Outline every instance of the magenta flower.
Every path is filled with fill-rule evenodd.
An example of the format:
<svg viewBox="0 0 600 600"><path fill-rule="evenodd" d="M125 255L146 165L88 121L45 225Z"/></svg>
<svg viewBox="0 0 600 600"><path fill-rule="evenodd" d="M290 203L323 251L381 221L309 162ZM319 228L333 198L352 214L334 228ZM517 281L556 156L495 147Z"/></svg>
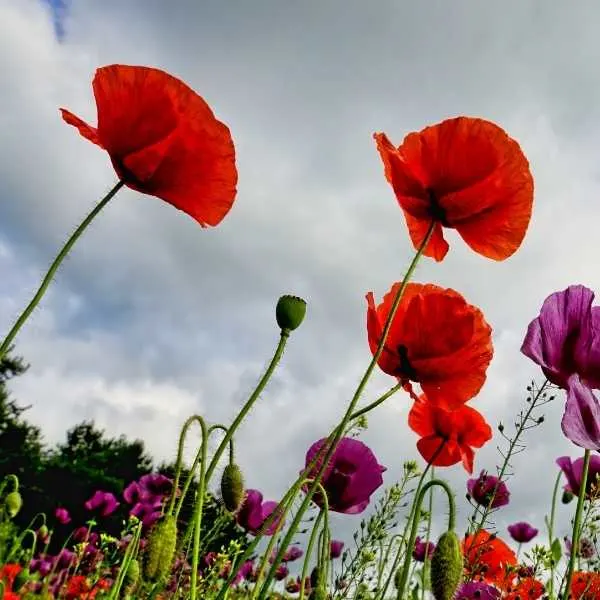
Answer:
<svg viewBox="0 0 600 600"><path fill-rule="evenodd" d="M344 542L339 540L331 540L330 545L330 559L336 559L340 557L344 546Z"/></svg>
<svg viewBox="0 0 600 600"><path fill-rule="evenodd" d="M539 316L531 322L521 348L522 352L543 368L543 372L551 382L567 390L567 383L571 375L578 374L587 386L598 389L600 385L600 337L596 337L600 329L600 307L592 307L594 292L581 285L573 285L560 292L556 292L547 297L542 306Z"/></svg>
<svg viewBox="0 0 600 600"><path fill-rule="evenodd" d="M470 496L476 503L484 506L488 506L493 494L493 500L489 508L497 508L509 504L510 493L504 482L499 481L497 477L488 475L486 471L482 470L478 478L472 478L467 481L467 489Z"/></svg>
<svg viewBox="0 0 600 600"><path fill-rule="evenodd" d="M63 548L56 556L54 560L56 570L66 569L70 567L76 563L77 557L75 553L65 548Z"/></svg>
<svg viewBox="0 0 600 600"><path fill-rule="evenodd" d="M39 572L39 573L42 578L49 574L52 571L53 563L46 555L40 555L39 557L30 561L29 569L31 573Z"/></svg>
<svg viewBox="0 0 600 600"><path fill-rule="evenodd" d="M282 562L292 562L298 559L303 556L303 550L297 546L292 546L286 550L282 559Z"/></svg>
<svg viewBox="0 0 600 600"><path fill-rule="evenodd" d="M556 463L561 469L565 475L568 483L563 489L579 497L584 458L579 458L573 461L567 456L556 458ZM600 456L592 455L590 460L586 485L586 497L590 497L600 491Z"/></svg>
<svg viewBox="0 0 600 600"><path fill-rule="evenodd" d="M55 517L59 523L63 524L64 525L68 524L71 520L70 514L69 513L67 509L60 507L55 510Z"/></svg>
<svg viewBox="0 0 600 600"><path fill-rule="evenodd" d="M259 533L264 522L275 510L278 506L278 503L274 501L263 502L263 496L258 490L252 489L247 489L245 499L237 514L237 521L239 525L251 533L255 534ZM280 519L275 518L264 534L268 536L273 535L278 526Z"/></svg>
<svg viewBox="0 0 600 600"><path fill-rule="evenodd" d="M588 560L594 557L596 553L595 546L593 541L587 538L580 538L578 546L579 546L579 550L578 554L580 557ZM572 551L572 543L570 539L565 536L564 540L566 549L568 555L570 555Z"/></svg>
<svg viewBox="0 0 600 600"><path fill-rule="evenodd" d="M173 487L173 481L169 478L162 474L156 473L153 473L142 476L138 483L141 489L147 492L151 496L157 496L162 497L171 494Z"/></svg>
<svg viewBox="0 0 600 600"><path fill-rule="evenodd" d="M460 585L455 593L454 600L498 600L501 594L499 590L492 586L482 582L472 581L474 582L467 582Z"/></svg>
<svg viewBox="0 0 600 600"><path fill-rule="evenodd" d="M92 497L84 505L87 510L99 512L100 516L105 517L113 513L120 504L111 492L96 491Z"/></svg>
<svg viewBox="0 0 600 600"><path fill-rule="evenodd" d="M383 483L382 473L387 470L385 466L380 465L372 451L362 442L345 436L339 442L324 473L321 482L327 494L329 510L347 514L357 514L363 512L370 502L370 497ZM305 464L307 468L312 461L322 448L327 439L323 438L312 445L306 455ZM306 474L307 478L314 477L322 464L322 459L317 462L314 469ZM316 492L313 499L317 505L323 506L322 497Z"/></svg>
<svg viewBox="0 0 600 600"><path fill-rule="evenodd" d="M282 564L280 564L277 568L274 576L277 581L281 581L285 579L288 575L289 573L289 569L286 565Z"/></svg>
<svg viewBox="0 0 600 600"><path fill-rule="evenodd" d="M435 549L435 543L422 541L420 536L416 536L415 543L412 555L415 560L419 562L424 562L426 557L431 558Z"/></svg>
<svg viewBox="0 0 600 600"><path fill-rule="evenodd" d="M143 528L148 529L162 516L162 503L159 501L153 503L139 502L130 510L129 514L136 517L142 521Z"/></svg>
<svg viewBox="0 0 600 600"><path fill-rule="evenodd" d="M569 378L568 385L567 400L561 426L564 435L575 444L583 448L594 450L600 449L600 404L590 388L583 384L579 375L575 374Z"/></svg>
<svg viewBox="0 0 600 600"><path fill-rule="evenodd" d="M508 531L513 540L519 543L526 543L530 541L539 533L537 529L533 527L529 524L525 522L518 522L507 527Z"/></svg>

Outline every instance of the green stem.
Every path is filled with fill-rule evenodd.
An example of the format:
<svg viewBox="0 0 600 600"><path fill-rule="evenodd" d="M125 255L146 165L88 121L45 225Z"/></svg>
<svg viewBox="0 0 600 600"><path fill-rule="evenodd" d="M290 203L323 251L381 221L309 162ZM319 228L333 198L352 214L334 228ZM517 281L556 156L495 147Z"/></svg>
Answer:
<svg viewBox="0 0 600 600"><path fill-rule="evenodd" d="M382 403L402 388L402 383L398 383L385 393L377 399L369 404L353 413L348 420L354 420L372 410Z"/></svg>
<svg viewBox="0 0 600 600"><path fill-rule="evenodd" d="M454 496L448 484L444 481L436 479L432 479L423 486L416 499L413 514L412 526L409 539L400 581L397 593L397 600L402 600L404 591L408 578L412 556L411 555L410 549L414 547L415 540L420 520L419 517L420 508L427 490L435 486L441 486L446 493L448 499L449 509L448 523L447 530L452 532L455 528L456 510Z"/></svg>
<svg viewBox="0 0 600 600"><path fill-rule="evenodd" d="M305 586L305 581L307 574L310 560L317 537L317 535L321 521L324 515L323 511L320 511L315 522L309 538L309 541L307 546L302 568L299 595L299 600L304 600Z"/></svg>
<svg viewBox="0 0 600 600"><path fill-rule="evenodd" d="M279 342L270 364L258 384L255 390L232 423L228 428L227 432L216 451L209 465L206 475L207 482L209 481L217 465L220 458L233 436L238 427L246 416L265 387L282 357L289 334L289 330L281 330Z"/></svg>
<svg viewBox="0 0 600 600"><path fill-rule="evenodd" d="M4 340L0 346L0 359L2 359L8 352L14 339L21 328L30 316L43 297L59 267L71 249L78 239L93 220L112 198L124 185L124 181L118 181L117 183L95 207L82 222L69 238L52 263L35 295L9 331Z"/></svg>
<svg viewBox="0 0 600 600"><path fill-rule="evenodd" d="M568 567L564 590L564 595L565 599L569 597L571 582L575 566L576 559L578 555L578 550L580 530L579 526L586 493L586 488L591 452L587 448L584 453L584 459L582 472L578 499L573 527L571 552Z"/></svg>
<svg viewBox="0 0 600 600"><path fill-rule="evenodd" d="M554 528L556 508L556 503L559 486L562 476L562 471L559 469L556 479L553 491L550 518L548 524L548 529L549 547L552 548L554 540ZM551 576L549 582L549 594L550 598L554 598L554 586L555 568L554 559L552 559L551 566Z"/></svg>
<svg viewBox="0 0 600 600"><path fill-rule="evenodd" d="M232 464L235 462L235 450L234 439L232 436L229 441L229 463ZM216 430L222 430L227 435L228 429L225 425L219 424L213 424L209 429L209 435Z"/></svg>
<svg viewBox="0 0 600 600"><path fill-rule="evenodd" d="M421 245L413 258L397 291L391 307L376 351L366 370L340 423L335 429L328 442L324 447L328 447L321 466L315 477L313 483L307 491L305 498L286 534L259 595L259 600L264 600L268 591L268 586L273 578L282 557L296 532L302 518L307 509L334 452L346 426L352 415L366 385L381 355L394 318L407 285L433 233L436 222L433 220ZM305 476L304 472L301 477Z"/></svg>
<svg viewBox="0 0 600 600"><path fill-rule="evenodd" d="M430 541L432 517L433 511L433 489L431 489L429 493L428 516L425 543L425 552L423 566L423 578L421 590L421 600L424 600L425 596L425 581L427 570L429 563L429 554L428 550ZM435 479L435 468L432 467L431 474L431 480Z"/></svg>
<svg viewBox="0 0 600 600"><path fill-rule="evenodd" d="M201 526L204 500L205 494L206 472L208 441L209 434L204 420L201 418L199 422L202 430L200 467L200 473L197 491L194 518L194 538L192 554L190 600L196 600L200 541Z"/></svg>

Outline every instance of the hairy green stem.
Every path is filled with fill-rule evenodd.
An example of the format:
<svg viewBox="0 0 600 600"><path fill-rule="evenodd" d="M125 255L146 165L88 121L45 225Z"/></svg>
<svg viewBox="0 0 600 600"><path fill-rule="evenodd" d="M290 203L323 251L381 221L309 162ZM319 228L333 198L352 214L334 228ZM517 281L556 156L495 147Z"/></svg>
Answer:
<svg viewBox="0 0 600 600"><path fill-rule="evenodd" d="M354 420L372 410L382 403L402 388L402 383L398 383L385 393L377 399L364 407L358 410L351 415L349 420Z"/></svg>
<svg viewBox="0 0 600 600"><path fill-rule="evenodd" d="M419 524L419 516L420 508L426 493L429 489L435 486L442 487L448 497L449 511L447 531L452 531L455 529L456 511L454 496L449 486L445 481L437 479L432 479L423 486L415 501L415 509L413 512L412 526L409 539L400 581L397 592L397 600L402 600L408 577L412 557L410 550L414 545Z"/></svg>
<svg viewBox="0 0 600 600"><path fill-rule="evenodd" d="M201 448L200 471L193 521L194 521L194 539L192 553L190 592L190 600L196 600L200 541L201 526L205 492L208 440L209 434L204 420L200 419L199 423L202 431Z"/></svg>
<svg viewBox="0 0 600 600"><path fill-rule="evenodd" d="M0 360L7 354L16 335L44 296L53 278L61 264L73 246L85 230L100 212L124 185L124 181L118 181L115 185L94 208L77 228L69 238L52 263L45 276L40 286L30 302L16 321L6 336L0 347Z"/></svg>
<svg viewBox="0 0 600 600"><path fill-rule="evenodd" d="M273 578L282 557L296 532L301 519L306 511L317 488L341 437L347 425L381 355L394 318L407 285L433 233L436 224L433 220L422 243L411 262L394 298L376 351L365 372L341 421L330 438L334 437L325 445L328 449L321 466L314 478L314 482L307 491L305 498L286 534L259 595L259 600L264 600L268 591L268 586Z"/></svg>
<svg viewBox="0 0 600 600"><path fill-rule="evenodd" d="M585 449L583 466L580 484L580 487L573 528L571 543L571 551L565 583L564 590L564 596L566 600L569 597L571 582L575 568L575 564L579 551L580 522L586 493L586 488L591 452L589 449Z"/></svg>
<svg viewBox="0 0 600 600"><path fill-rule="evenodd" d="M433 489L430 489L429 494L427 525L425 543L425 552L423 566L423 579L421 591L421 600L424 600L425 596L425 579L428 566L430 561L428 549L430 540L433 509ZM431 480L435 480L435 468L432 466L431 475Z"/></svg>
<svg viewBox="0 0 600 600"><path fill-rule="evenodd" d="M550 518L547 522L549 543L549 547L552 548L554 540L554 528L556 508L556 502L560 483L562 476L562 470L558 472L553 490L551 508ZM554 597L554 588L555 566L554 559L552 559L551 566L551 575L549 581L549 595L551 599Z"/></svg>
<svg viewBox="0 0 600 600"><path fill-rule="evenodd" d="M321 521L323 518L323 511L320 511L312 529L306 549L301 575L299 595L299 600L304 600L305 588L305 582L308 570L308 567L313 550L317 537L317 535Z"/></svg>

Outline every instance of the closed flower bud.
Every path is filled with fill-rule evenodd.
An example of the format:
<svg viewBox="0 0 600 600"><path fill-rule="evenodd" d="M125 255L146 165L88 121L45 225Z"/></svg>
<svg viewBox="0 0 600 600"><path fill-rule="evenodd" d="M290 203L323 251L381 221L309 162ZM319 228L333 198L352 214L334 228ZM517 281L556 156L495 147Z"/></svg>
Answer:
<svg viewBox="0 0 600 600"><path fill-rule="evenodd" d="M46 539L49 535L49 531L48 527L44 524L43 523L37 531L37 535L42 541Z"/></svg>
<svg viewBox="0 0 600 600"><path fill-rule="evenodd" d="M243 502L245 493L243 476L240 467L234 463L230 463L226 465L221 478L221 494L224 506L229 512L233 512L237 511Z"/></svg>
<svg viewBox="0 0 600 600"><path fill-rule="evenodd" d="M6 496L5 501L5 507L7 511L10 518L14 517L18 514L22 507L23 502L20 493L17 491L13 491Z"/></svg>
<svg viewBox="0 0 600 600"><path fill-rule="evenodd" d="M453 598L457 588L462 579L463 571L463 557L459 538L454 531L445 531L440 537L431 559L431 589L436 600L450 600Z"/></svg>
<svg viewBox="0 0 600 600"><path fill-rule="evenodd" d="M154 526L149 535L144 560L144 568L143 573L145 578L151 582L157 582L163 580L170 574L171 566L175 552L177 537L177 529L176 520L173 515L164 515Z"/></svg>
<svg viewBox="0 0 600 600"><path fill-rule="evenodd" d="M138 559L132 559L129 563L125 576L124 581L124 586L129 589L134 588L137 583L139 579L140 573L140 565Z"/></svg>
<svg viewBox="0 0 600 600"><path fill-rule="evenodd" d="M572 501L574 497L573 493L567 490L566 489L563 493L562 498L562 503L564 504L568 504Z"/></svg>
<svg viewBox="0 0 600 600"><path fill-rule="evenodd" d="M306 311L306 302L302 299L298 297L289 295L284 295L279 300L276 307L276 317L277 323L282 330L287 331L292 331L299 327L305 317Z"/></svg>

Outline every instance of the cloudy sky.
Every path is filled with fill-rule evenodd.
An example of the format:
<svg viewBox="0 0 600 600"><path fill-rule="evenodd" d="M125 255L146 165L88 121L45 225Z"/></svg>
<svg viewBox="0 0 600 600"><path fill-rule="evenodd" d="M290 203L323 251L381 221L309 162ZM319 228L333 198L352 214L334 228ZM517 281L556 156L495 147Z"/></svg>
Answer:
<svg viewBox="0 0 600 600"><path fill-rule="evenodd" d="M276 499L302 467L305 449L337 422L370 358L365 331L365 293L372 289L379 299L402 274L413 254L401 214L384 176L371 134L383 130L398 144L406 133L461 113L494 120L519 141L530 161L536 185L533 219L520 251L501 264L474 254L450 232L451 249L444 263L422 262L415 279L455 288L483 310L494 331L495 354L484 390L472 403L493 424L511 421L524 404L525 386L539 371L518 351L526 327L548 293L578 282L600 290L598 224L600 220L600 97L598 24L600 7L592 1L574 5L518 0L496 3L472 1L396 2L258 0L254 2L129 0L0 0L0 330L5 332L31 295L60 244L116 180L107 156L59 119L61 105L95 123L91 81L96 67L112 63L151 65L179 76L202 95L233 132L239 171L239 191L233 210L218 228L201 230L193 220L156 199L124 190L95 222L63 266L52 289L18 339L18 351L32 364L29 372L12 386L17 399L32 406L28 417L41 426L49 442L62 440L67 428L89 417L112 434L142 438L157 459L173 458L179 425L194 412L214 422L229 422L253 388L277 344L274 304L282 293L300 294L309 301L306 322L292 337L281 367L237 437L238 458L249 484ZM581 453L560 435L562 398L547 410L546 423L528 434L529 450L515 458L511 505L495 516L499 529L516 520L529 520L542 530L555 474L554 457ZM407 426L408 399L400 394L372 414L364 438L387 469L386 484L398 478L404 459L417 458L414 435ZM494 470L499 458L492 442L477 455L476 468ZM371 401L395 382L378 372L364 398ZM444 471L462 497L467 476L459 464ZM336 530L347 539L359 518L336 519Z"/></svg>

